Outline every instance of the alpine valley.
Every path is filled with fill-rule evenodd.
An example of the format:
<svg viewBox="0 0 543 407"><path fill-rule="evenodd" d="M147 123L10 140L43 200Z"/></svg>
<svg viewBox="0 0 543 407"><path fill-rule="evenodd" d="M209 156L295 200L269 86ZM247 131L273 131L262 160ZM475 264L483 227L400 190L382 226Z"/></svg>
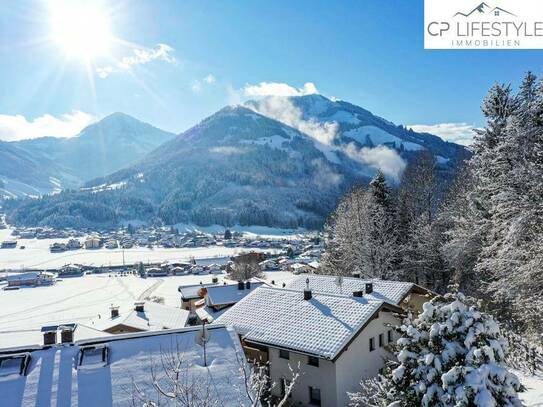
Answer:
<svg viewBox="0 0 543 407"><path fill-rule="evenodd" d="M393 182L398 180L406 164L422 151L427 150L434 154L442 179L451 179L459 162L470 156L469 151L462 146L442 140L434 135L416 132L381 118L362 108L343 101L331 100L319 94L293 97L270 97L224 108L183 133L175 136L120 113L113 114L83 130L79 136L67 139L47 138L0 144L0 156L5 157L0 163L0 191L6 197L20 197L4 201L10 222L17 225L67 227L110 227L122 222L144 221L167 224L190 223L201 225L252 225L317 228L321 226L341 195L355 184L365 184L379 168Z"/></svg>

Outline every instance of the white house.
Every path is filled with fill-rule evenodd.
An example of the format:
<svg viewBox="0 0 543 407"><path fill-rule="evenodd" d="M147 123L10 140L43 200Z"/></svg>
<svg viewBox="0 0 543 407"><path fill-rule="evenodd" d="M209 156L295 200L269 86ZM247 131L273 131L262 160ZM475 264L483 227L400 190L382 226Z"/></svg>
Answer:
<svg viewBox="0 0 543 407"><path fill-rule="evenodd" d="M427 289L410 282L373 279L365 279L350 277L346 277L338 278L337 276L309 274L311 275L298 276L289 281L285 288L296 290L303 290L309 280L309 285L314 292L344 295L350 295L356 291L362 291L366 297L378 300L383 300L403 308L410 308L416 310L421 310L422 304L428 300L429 295L433 295Z"/></svg>
<svg viewBox="0 0 543 407"><path fill-rule="evenodd" d="M137 398L137 388L154 402L160 397L153 385L152 371L157 372L157 383L164 388L171 389L171 383L165 376L163 360L180 360L170 358L181 354L182 364L183 386L190 385L197 395L198 390L222 406L232 406L251 405L246 390L244 377L240 367L246 367L246 362L238 339L234 332L221 325L208 327L204 351L200 327L153 332L134 333L46 346L6 350L0 349L0 390L2 406L53 406L106 407L145 404L142 400ZM160 406L166 401L162 397Z"/></svg>
<svg viewBox="0 0 543 407"><path fill-rule="evenodd" d="M354 293L334 294L276 288L262 286L248 295L216 319L217 323L229 325L240 335L248 359L260 363L269 361L270 376L272 381L279 384L272 389L273 395L280 396L286 383L291 376L289 366L295 369L299 364L302 372L291 395L293 405L346 406L349 402L347 392L358 391L360 379L374 377L383 365L383 359L390 356L386 345L394 340L395 334L389 324L397 325L399 321L394 314L403 310L385 299L359 291Z"/></svg>

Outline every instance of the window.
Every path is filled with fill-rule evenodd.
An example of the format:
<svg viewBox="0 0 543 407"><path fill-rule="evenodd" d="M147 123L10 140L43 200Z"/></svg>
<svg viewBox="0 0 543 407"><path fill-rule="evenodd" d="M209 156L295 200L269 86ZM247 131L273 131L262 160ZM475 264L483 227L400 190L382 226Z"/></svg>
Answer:
<svg viewBox="0 0 543 407"><path fill-rule="evenodd" d="M309 365L317 367L319 366L319 358L312 356L308 356L308 365Z"/></svg>
<svg viewBox="0 0 543 407"><path fill-rule="evenodd" d="M494 13L495 16L499 16L500 14L499 10L496 10Z"/></svg>
<svg viewBox="0 0 543 407"><path fill-rule="evenodd" d="M310 404L317 406L321 406L321 393L319 388L309 386L309 392Z"/></svg>
<svg viewBox="0 0 543 407"><path fill-rule="evenodd" d="M382 333L380 334L379 335L379 347L383 347L384 345L384 334Z"/></svg>
<svg viewBox="0 0 543 407"><path fill-rule="evenodd" d="M370 352L375 350L375 341L373 337L372 336L369 340L369 350Z"/></svg>
<svg viewBox="0 0 543 407"><path fill-rule="evenodd" d="M389 330L387 333L387 339L388 343L394 342L393 341L393 330Z"/></svg>
<svg viewBox="0 0 543 407"><path fill-rule="evenodd" d="M279 356L280 358L289 360L289 352L285 350L281 350L280 348L279 352Z"/></svg>
<svg viewBox="0 0 543 407"><path fill-rule="evenodd" d="M281 391L281 395L283 398L285 394L287 389L291 382L289 380L282 378L280 379ZM291 392L288 397L292 397L292 392Z"/></svg>
<svg viewBox="0 0 543 407"><path fill-rule="evenodd" d="M30 353L23 353L19 354L8 355L0 357L0 377L7 376L16 375L25 376L30 362Z"/></svg>
<svg viewBox="0 0 543 407"><path fill-rule="evenodd" d="M80 348L78 368L81 369L90 369L107 366L108 361L109 351L106 345L98 345L94 346L89 346Z"/></svg>

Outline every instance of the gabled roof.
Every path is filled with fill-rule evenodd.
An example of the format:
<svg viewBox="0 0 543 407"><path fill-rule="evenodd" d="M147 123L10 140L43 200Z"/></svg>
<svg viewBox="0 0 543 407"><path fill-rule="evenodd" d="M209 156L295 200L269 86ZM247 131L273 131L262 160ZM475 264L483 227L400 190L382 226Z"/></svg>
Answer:
<svg viewBox="0 0 543 407"><path fill-rule="evenodd" d="M54 346L49 348L29 349L23 355L29 355L29 364L25 367L26 375L11 371L0 380L1 405L10 406L73 406L86 407L131 405L133 382L148 395L156 400L157 392L152 388L151 367L161 374L161 356L180 352L191 380L196 383L201 383L222 406L251 405L246 394L243 375L240 371L241 365L246 363L237 334L223 326L207 326L209 336L206 345L207 369L203 365L203 347L196 342L202 327L111 336L100 340L79 341L71 346ZM100 352L81 358L81 348L95 347ZM0 349L0 357L11 355ZM79 365L87 359L87 364Z"/></svg>
<svg viewBox="0 0 543 407"><path fill-rule="evenodd" d="M263 286L254 291L216 319L217 323L230 325L248 341L309 354L328 359L335 359L344 348L371 319L375 314L384 308L399 309L382 301L369 298L315 293L310 300L304 300L304 292Z"/></svg>
<svg viewBox="0 0 543 407"><path fill-rule="evenodd" d="M407 282L384 280L371 280L348 277L344 277L341 286L337 285L337 276L321 275L310 274L296 277L286 284L286 288L296 290L303 290L306 286L306 279L309 279L309 287L315 292L343 295L350 296L355 291L364 291L367 283L373 283L373 292L370 294L364 294L364 297L388 302L395 305L399 305L406 295L414 289L422 292L424 289L412 283Z"/></svg>
<svg viewBox="0 0 543 407"><path fill-rule="evenodd" d="M201 288L207 288L218 285L218 283L210 283L206 284L201 284L181 286L178 287L178 290L181 294L182 299L186 300L193 299L202 298L199 296L199 292Z"/></svg>
<svg viewBox="0 0 543 407"><path fill-rule="evenodd" d="M265 283L258 281L251 281L250 288L246 288L245 283L243 289L239 289L237 284L219 285L207 287L207 302L209 306L230 305L235 304L251 292Z"/></svg>
<svg viewBox="0 0 543 407"><path fill-rule="evenodd" d="M95 329L104 330L110 329L116 326L121 325L127 326L144 331L180 328L185 326L190 312L180 308L176 308L159 304L151 301L143 301L144 311L138 312L132 307L124 311L121 309L118 317L111 318L109 310L107 312L107 317L93 320L92 325Z"/></svg>

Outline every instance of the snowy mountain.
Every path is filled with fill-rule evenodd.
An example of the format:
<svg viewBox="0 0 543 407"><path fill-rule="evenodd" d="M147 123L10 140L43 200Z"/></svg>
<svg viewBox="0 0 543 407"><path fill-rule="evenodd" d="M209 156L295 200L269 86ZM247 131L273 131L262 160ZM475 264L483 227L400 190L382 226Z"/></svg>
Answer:
<svg viewBox="0 0 543 407"><path fill-rule="evenodd" d="M69 138L42 138L22 141L17 143L18 146L36 154L43 154L67 169L81 180L86 181L112 173L132 163L173 137L175 135L159 129L123 113L114 113L82 130L77 136Z"/></svg>
<svg viewBox="0 0 543 407"><path fill-rule="evenodd" d="M4 186L0 190L0 196L38 196L46 193L57 192L62 189L79 187L86 181L109 174L129 165L168 140L174 137L174 135L137 120L123 113L115 113L82 130L77 136L69 138L59 138L49 137L12 142L0 142L0 180Z"/></svg>
<svg viewBox="0 0 543 407"><path fill-rule="evenodd" d="M311 228L321 225L341 194L356 183L366 183L380 167L392 182L396 182L407 162L422 149L428 149L437 157L443 177L451 176L457 162L468 154L464 148L431 135L416 133L382 119L361 108L342 101L334 101L318 95L300 97L272 98L248 102L244 105L226 107L180 135L162 145L134 164L107 176L88 182L81 191L64 193L35 202L17 211L13 221L21 223L45 223L87 225L96 223L86 215L97 213L95 205L99 205L107 215L98 217L101 224L137 219L144 220L158 219L167 224L194 222L203 226L213 224L231 224L291 227L303 226ZM80 208L74 220L73 210L68 210L70 202Z"/></svg>

